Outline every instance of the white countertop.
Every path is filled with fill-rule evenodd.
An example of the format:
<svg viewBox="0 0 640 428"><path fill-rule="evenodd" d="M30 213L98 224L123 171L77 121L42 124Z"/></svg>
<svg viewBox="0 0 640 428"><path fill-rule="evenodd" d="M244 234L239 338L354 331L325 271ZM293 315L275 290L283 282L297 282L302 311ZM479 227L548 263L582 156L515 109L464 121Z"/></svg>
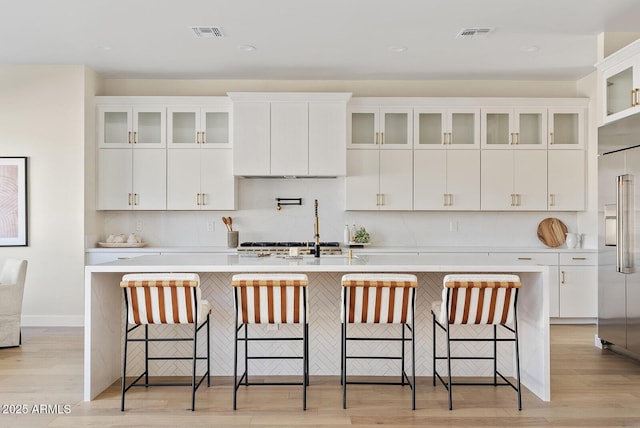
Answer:
<svg viewBox="0 0 640 428"><path fill-rule="evenodd" d="M543 253L576 252L596 253L598 249L572 248L561 247L557 248L548 248L543 246L537 247L520 247L516 246L512 247L472 246L385 246L367 245L362 248L353 248L354 253L486 253ZM172 247L146 246L133 248L129 247L106 248L100 247L86 249L87 253L104 252L120 253L124 252L131 253L137 252L144 253L215 253L236 254L236 248L229 248L225 246L194 246ZM343 245L342 249L345 253L350 247Z"/></svg>
<svg viewBox="0 0 640 428"><path fill-rule="evenodd" d="M273 256L263 257L212 253L210 254L194 254L150 255L104 263L85 267L86 272L156 272L160 271L181 272L276 272L280 271L293 272L369 272L373 271L388 272L443 272L460 270L471 271L498 271L541 272L545 268L541 265L530 265L496 264L481 257L476 261L467 258L449 257L438 254L413 255L409 254L381 255L376 254L364 255L357 255L352 258L345 256L324 256L317 258L308 255L297 259Z"/></svg>

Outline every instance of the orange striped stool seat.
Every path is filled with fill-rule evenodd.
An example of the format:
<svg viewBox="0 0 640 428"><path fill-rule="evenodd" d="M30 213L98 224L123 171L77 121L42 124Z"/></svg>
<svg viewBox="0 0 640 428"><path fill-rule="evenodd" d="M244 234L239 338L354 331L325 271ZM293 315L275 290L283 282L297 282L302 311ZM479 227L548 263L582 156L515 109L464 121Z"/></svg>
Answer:
<svg viewBox="0 0 640 428"><path fill-rule="evenodd" d="M308 328L309 312L308 295L307 291L308 277L304 274L238 274L232 276L232 284L234 291L235 322L234 371L234 383L233 410L237 409L237 390L240 385L303 385L303 409L306 410L306 391L308 383L309 368ZM303 363L302 381L298 383L284 382L269 382L249 383L248 364L251 359L301 359ZM262 341L302 341L302 355L288 356L257 356L249 353L249 343ZM303 327L301 336L289 337L271 337L265 338L249 337L248 326L254 324L299 324ZM244 371L238 380L238 345L244 341ZM244 328L244 337L239 336L240 331Z"/></svg>
<svg viewBox="0 0 640 428"><path fill-rule="evenodd" d="M346 384L362 384L409 385L412 391L412 409L415 409L415 339L414 328L415 292L418 284L417 277L411 274L399 274L366 273L362 274L343 274L341 297L342 301L341 312L342 335L341 348L341 380L343 388L343 408L346 408ZM400 382L369 382L347 381L347 363L348 359L374 359L401 360ZM385 356L371 356L349 355L347 351L347 344L351 341L381 341L379 340L400 342L400 356L395 357ZM373 338L369 337L348 337L347 324L400 324L402 329L400 337ZM411 345L411 365L412 375L410 380L405 369L405 344L408 340ZM410 331L410 338L405 338L406 330Z"/></svg>
<svg viewBox="0 0 640 428"><path fill-rule="evenodd" d="M206 377L208 386L210 385L210 341L209 318L211 311L209 303L201 298L200 282L199 275L192 273L164 273L150 274L128 274L123 276L120 284L124 291L125 309L124 332L125 336L123 362L122 389L121 410L124 411L126 393L132 386L191 386L191 410L195 410L195 392ZM192 360L192 378L190 383L149 383L149 360ZM145 342L145 371L127 386L126 381L128 342ZM190 357L160 356L149 357L149 342L172 342L174 341L190 341L193 345L193 353ZM189 337L149 338L149 324L186 324L193 325L193 335ZM197 356L197 336L202 327L206 327L206 356ZM196 382L196 369L198 360L206 360L206 371ZM144 338L131 338L129 333L144 325ZM139 382L144 377L144 383Z"/></svg>
<svg viewBox="0 0 640 428"><path fill-rule="evenodd" d="M451 274L445 276L443 280L442 301L434 302L431 307L433 322L433 385L437 377L449 392L449 409L452 410L452 385L489 385L493 386L506 385L516 390L519 410L521 409L520 377L517 320L517 298L521 283L519 276L508 274ZM486 383L478 382L472 383L452 382L451 371L451 363L453 359L493 360L494 371L493 382ZM514 384L497 370L497 342L513 342L515 346L516 383ZM450 342L469 342L493 342L493 356L484 356L452 357ZM450 332L450 325L493 325L493 338L452 338ZM437 356L436 327L445 332L447 344L447 356ZM436 361L447 359L448 378L446 383L437 371ZM497 338L497 326L501 326L513 334L513 338ZM504 381L498 384L498 376Z"/></svg>

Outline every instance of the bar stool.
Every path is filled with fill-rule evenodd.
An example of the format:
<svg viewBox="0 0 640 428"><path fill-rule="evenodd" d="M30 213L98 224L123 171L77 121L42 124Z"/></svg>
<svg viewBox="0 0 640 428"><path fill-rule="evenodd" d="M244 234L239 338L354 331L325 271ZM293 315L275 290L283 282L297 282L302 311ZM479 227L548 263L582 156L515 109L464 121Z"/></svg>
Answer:
<svg viewBox="0 0 640 428"><path fill-rule="evenodd" d="M405 385L409 385L412 391L412 410L415 410L415 340L414 328L415 292L417 285L417 279L415 275L407 274L347 274L342 277L342 298L341 321L342 325L341 356L341 381L343 389L343 408L346 409L346 398L347 384ZM401 382L347 381L347 362L350 359L401 360ZM401 342L401 356L374 356L348 355L347 346L348 341L384 341ZM401 337L348 337L347 330L347 324L401 324ZM405 345L406 341L411 341L411 380L405 370ZM405 338L405 328L409 330L410 338Z"/></svg>
<svg viewBox="0 0 640 428"><path fill-rule="evenodd" d="M200 282L198 274L186 273L163 273L159 274L130 274L124 275L120 284L124 291L125 308L124 331L125 336L123 358L121 412L125 407L125 394L132 386L191 386L191 410L195 411L195 393L206 377L208 386L210 386L210 340L209 317L211 310L209 303L201 298ZM191 383L149 383L149 360L192 360ZM128 342L144 342L145 366L144 372L127 386L126 380ZM149 342L172 342L190 341L193 345L192 356L186 357L165 356L149 357ZM149 338L149 324L193 324L193 337ZM197 333L206 325L206 357L197 356ZM206 360L206 372L196 381L197 360ZM144 338L130 338L128 334L144 324ZM144 376L144 384L139 382Z"/></svg>
<svg viewBox="0 0 640 428"><path fill-rule="evenodd" d="M309 379L309 359L308 328L309 310L307 289L308 279L306 274L237 274L232 277L232 285L234 289L235 317L234 366L234 381L233 410L237 409L237 391L240 385L303 385L303 410L306 410L306 398ZM274 382L250 383L248 375L248 361L254 359L301 359L303 363L302 382ZM249 356L249 343L261 341L302 341L302 356ZM300 324L302 328L302 335L293 337L272 337L266 338L248 337L248 324ZM238 342L244 342L244 371L238 381ZM239 332L244 326L244 337L239 337Z"/></svg>
<svg viewBox="0 0 640 428"><path fill-rule="evenodd" d="M476 385L511 386L517 393L518 410L522 410L520 378L517 315L517 296L521 283L518 275L492 274L457 274L444 276L442 298L445 303L440 301L432 303L433 331L433 386L437 377L448 391L449 410L453 410L452 399L452 385ZM452 382L451 363L453 359L468 360L493 360L493 382ZM497 342L515 342L516 381L515 385L497 370ZM451 356L451 342L493 342L493 356ZM493 338L451 338L450 327L455 324L493 325ZM447 334L447 356L436 356L436 325ZM446 383L437 371L436 361L446 359L448 376ZM497 325L500 325L513 334L513 338L497 338ZM504 381L498 384L497 376ZM513 328L506 325L513 324Z"/></svg>

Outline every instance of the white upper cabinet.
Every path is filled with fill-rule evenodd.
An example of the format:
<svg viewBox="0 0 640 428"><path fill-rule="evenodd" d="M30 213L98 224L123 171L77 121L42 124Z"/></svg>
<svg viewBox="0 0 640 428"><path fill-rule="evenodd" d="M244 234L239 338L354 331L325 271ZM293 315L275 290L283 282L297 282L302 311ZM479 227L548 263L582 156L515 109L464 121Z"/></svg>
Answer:
<svg viewBox="0 0 640 428"><path fill-rule="evenodd" d="M449 210L460 211L476 211L480 209L480 150L431 150L431 151L414 151L414 178L413 182L414 210L424 210L445 211Z"/></svg>
<svg viewBox="0 0 640 428"><path fill-rule="evenodd" d="M552 150L559 149L585 149L585 138L586 128L585 121L586 109L577 107L550 107L548 110L548 149Z"/></svg>
<svg viewBox="0 0 640 428"><path fill-rule="evenodd" d="M598 89L601 102L599 116L599 126L640 112L640 39L610 55L597 65L598 71Z"/></svg>
<svg viewBox="0 0 640 428"><path fill-rule="evenodd" d="M483 211L489 210L500 211L547 211L547 150L520 151L512 150L486 150L481 152L481 207Z"/></svg>
<svg viewBox="0 0 640 428"><path fill-rule="evenodd" d="M348 149L369 149L373 148L386 149L412 149L413 119L413 107L377 106L351 106L350 111L350 139Z"/></svg>
<svg viewBox="0 0 640 428"><path fill-rule="evenodd" d="M297 93L293 94L259 93L230 93L234 106L233 128L234 138L233 171L234 175L257 176L337 176L346 174L346 124L347 120L346 105L351 94L333 93Z"/></svg>
<svg viewBox="0 0 640 428"><path fill-rule="evenodd" d="M166 146L166 108L162 106L99 106L98 111L98 148L125 148L135 146L139 148L161 148Z"/></svg>
<svg viewBox="0 0 640 428"><path fill-rule="evenodd" d="M549 150L548 155L548 211L583 211L585 207L586 171L585 170L585 153L581 150Z"/></svg>
<svg viewBox="0 0 640 428"><path fill-rule="evenodd" d="M97 210L166 210L166 149L151 149L141 150L137 147L133 149L100 149L98 153Z"/></svg>
<svg viewBox="0 0 640 428"><path fill-rule="evenodd" d="M413 149L478 149L480 145L480 108L457 108L453 109L425 108L414 108L414 130L413 134L414 138Z"/></svg>
<svg viewBox="0 0 640 428"><path fill-rule="evenodd" d="M381 151L377 149L367 150L347 150L348 170L346 179L345 210L412 210L413 203L412 190L412 152L404 150L393 150Z"/></svg>
<svg viewBox="0 0 640 428"><path fill-rule="evenodd" d="M231 107L208 107L172 106L168 108L168 148L192 148L196 147L217 148L227 149L231 147L230 123Z"/></svg>
<svg viewBox="0 0 640 428"><path fill-rule="evenodd" d="M236 178L232 175L232 149L220 150L189 150L169 149L167 155L167 209L172 210L234 210L236 206L235 199Z"/></svg>
<svg viewBox="0 0 640 428"><path fill-rule="evenodd" d="M482 149L503 149L507 148L518 149L547 149L547 109L539 107L519 107L513 108L487 107L481 109L481 141Z"/></svg>

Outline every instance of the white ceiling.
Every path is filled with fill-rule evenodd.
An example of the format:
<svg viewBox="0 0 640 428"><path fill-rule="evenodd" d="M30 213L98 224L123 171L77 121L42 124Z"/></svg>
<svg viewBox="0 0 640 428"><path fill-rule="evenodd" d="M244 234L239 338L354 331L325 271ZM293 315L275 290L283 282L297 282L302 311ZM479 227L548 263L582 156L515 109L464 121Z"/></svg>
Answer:
<svg viewBox="0 0 640 428"><path fill-rule="evenodd" d="M263 79L468 79L575 80L590 73L596 60L596 35L601 32L640 31L640 0L213 0L0 0L0 64L85 64L108 78ZM465 27L489 27L495 29L486 39L466 40L454 38ZM226 37L196 39L190 30L190 26L220 26ZM239 49L243 45L254 45L256 50L248 53ZM404 46L408 50L400 53L389 50L393 46ZM530 45L540 49L533 52L522 51Z"/></svg>

